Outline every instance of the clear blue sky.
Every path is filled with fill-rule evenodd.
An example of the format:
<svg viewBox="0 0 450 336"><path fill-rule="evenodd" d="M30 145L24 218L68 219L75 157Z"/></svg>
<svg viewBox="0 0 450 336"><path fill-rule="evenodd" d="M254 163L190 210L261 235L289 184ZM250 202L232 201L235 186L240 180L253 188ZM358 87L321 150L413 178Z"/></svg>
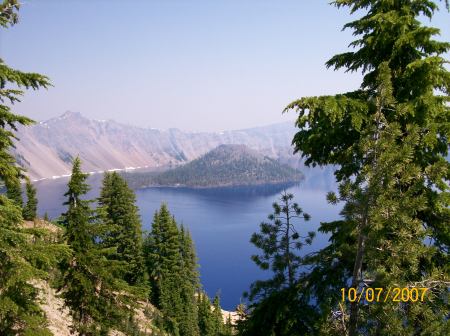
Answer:
<svg viewBox="0 0 450 336"><path fill-rule="evenodd" d="M282 109L294 99L303 96L327 94L352 90L359 86L361 75L327 70L324 64L333 54L344 51L352 38L350 31L341 32L341 26L350 20L346 10L339 10L322 0L270 1L259 0L195 1L185 0L137 1L77 0L23 0L19 24L0 33L0 56L7 64L22 70L38 72L48 75L55 86L46 91L30 92L14 110L38 120L43 120L60 115L68 110L80 112L93 119L112 119L129 124L159 128L175 127L187 130L219 130L244 128L295 119L295 114L281 116ZM442 29L441 39L450 40L450 14L442 10L431 24Z"/></svg>

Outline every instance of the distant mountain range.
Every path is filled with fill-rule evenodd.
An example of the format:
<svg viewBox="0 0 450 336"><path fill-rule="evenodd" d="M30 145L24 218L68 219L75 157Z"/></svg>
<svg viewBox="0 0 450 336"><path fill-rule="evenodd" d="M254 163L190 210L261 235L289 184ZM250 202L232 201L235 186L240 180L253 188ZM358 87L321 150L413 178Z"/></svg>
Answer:
<svg viewBox="0 0 450 336"><path fill-rule="evenodd" d="M91 120L76 112L67 112L59 117L25 127L19 127L18 134L20 141L15 143L14 153L20 165L27 169L29 176L33 179L41 179L70 174L72 159L78 155L83 160L83 169L90 172L118 169L152 168L174 166L194 160L212 149L222 144L243 144L254 150L269 157L294 166L300 162L300 157L292 155L291 143L295 130L293 122L283 123L262 127L240 130L217 132L187 132L176 129L163 130L143 128L121 124L111 120L105 121Z"/></svg>
<svg viewBox="0 0 450 336"><path fill-rule="evenodd" d="M139 188L153 186L200 187L217 187L247 185L254 185L299 182L303 176L300 171L283 164L243 145L221 145L216 148L201 156L201 157L183 165L160 173L140 173L124 174L129 184L133 188Z"/></svg>

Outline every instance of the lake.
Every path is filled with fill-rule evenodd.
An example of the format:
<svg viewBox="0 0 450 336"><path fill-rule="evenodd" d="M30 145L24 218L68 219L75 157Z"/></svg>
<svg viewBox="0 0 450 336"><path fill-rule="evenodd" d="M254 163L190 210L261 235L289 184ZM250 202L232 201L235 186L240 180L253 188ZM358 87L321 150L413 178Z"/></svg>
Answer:
<svg viewBox="0 0 450 336"><path fill-rule="evenodd" d="M249 258L258 251L249 241L252 233L259 230L259 224L266 219L272 210L271 204L280 196L280 192L285 189L295 195L295 199L304 210L312 216L309 222L298 222L300 234L317 229L320 222L338 219L339 207L327 204L325 197L326 192L336 188L327 184L317 182L317 178L309 180L307 177L307 182L292 186L282 185L267 185L255 187L238 187L207 189L177 188L151 188L136 190L137 202L141 216L144 230L150 230L153 214L160 206L162 202L166 203L179 224L182 224L189 229L194 240L200 265L201 282L211 298L219 291L221 296L221 303L224 309L233 310L240 302L243 292L247 290L253 281L270 277L270 272L260 270ZM65 199L63 195L66 190L67 178L44 180L36 183L39 201L39 214L43 215L46 211L51 218L57 218L64 210L62 204ZM87 196L91 198L97 198L102 175L92 175L89 179L92 189ZM315 239L313 245L304 249L304 254L324 246L327 240L326 236L318 235Z"/></svg>

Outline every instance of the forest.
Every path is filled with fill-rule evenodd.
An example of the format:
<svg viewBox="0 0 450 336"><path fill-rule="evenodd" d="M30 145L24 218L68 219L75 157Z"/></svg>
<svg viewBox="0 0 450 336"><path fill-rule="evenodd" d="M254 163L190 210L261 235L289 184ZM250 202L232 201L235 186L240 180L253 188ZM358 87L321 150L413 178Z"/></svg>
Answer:
<svg viewBox="0 0 450 336"><path fill-rule="evenodd" d="M450 75L448 57L450 42L437 40L439 29L424 25L424 19L431 19L437 10L450 10L448 1L409 0L334 0L332 6L348 9L355 19L343 27L352 31L354 38L349 51L331 57L326 64L328 68L362 73L359 90L323 96L302 97L287 105L284 112L295 111L297 132L292 140L296 154L303 157L308 167L334 165L338 190L327 194L328 203L343 207L339 220L321 223L317 232L300 233L302 224L315 216L295 201L295 195L283 192L265 221L249 239L258 251L250 259L270 276L263 280L256 279L245 295L247 300L236 307L237 321L223 319L219 295L209 298L199 281L199 266L191 233L170 213L170 204L163 203L154 214L150 232L143 233L134 192L117 172L104 173L100 197L95 200L85 197L90 188L80 158L75 158L65 195L66 212L54 221L38 216L36 190L11 152L18 125L31 125L33 120L14 112L25 90L49 88L53 85L48 76L14 69L0 59L0 179L7 191L0 195L0 335L52 335L39 300L39 282L43 281L55 289L69 311L73 335L274 336L309 335L450 335L450 329L450 192L450 163L448 159L450 131ZM7 29L18 23L20 4L15 0L4 0L0 5L0 29ZM326 247L307 253L301 250L312 246L318 233L328 236ZM137 317L138 310L152 323L144 329Z"/></svg>

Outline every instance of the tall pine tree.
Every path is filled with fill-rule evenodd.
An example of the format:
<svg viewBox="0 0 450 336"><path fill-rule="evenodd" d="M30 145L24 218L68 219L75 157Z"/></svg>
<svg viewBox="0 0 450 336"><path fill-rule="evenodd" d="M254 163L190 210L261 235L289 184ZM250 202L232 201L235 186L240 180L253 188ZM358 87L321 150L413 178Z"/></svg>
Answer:
<svg viewBox="0 0 450 336"><path fill-rule="evenodd" d="M156 214L155 213L151 231L146 240L145 256L151 283L152 302L162 311L165 319L165 324L164 328L169 332L175 335L181 335L179 327L179 319L182 314L183 309L183 305L181 297L181 275L182 268L179 233L177 224L164 203Z"/></svg>
<svg viewBox="0 0 450 336"><path fill-rule="evenodd" d="M214 322L214 316L212 310L212 305L210 300L206 293L200 292L197 298L198 316L198 320L199 332L201 336L216 336L215 330L216 326Z"/></svg>
<svg viewBox="0 0 450 336"><path fill-rule="evenodd" d="M93 259L92 252L94 245L91 224L92 211L89 206L89 202L80 198L86 194L90 187L86 184L87 174L82 174L80 158L76 158L73 163L72 173L71 178L68 184L68 190L65 194L67 201L63 204L68 206L67 212L62 215L61 224L65 226L65 237L68 244L73 252L73 256L63 267L64 271L63 278L63 296L68 307L70 307L74 323L72 328L82 335L94 334L98 326L94 323L99 317L97 298L97 289L100 281L95 273L92 269Z"/></svg>
<svg viewBox="0 0 450 336"><path fill-rule="evenodd" d="M21 208L23 207L22 189L21 185L20 178L19 176L14 176L14 178L8 179L7 179L5 183L6 189L6 196L10 199L17 205Z"/></svg>
<svg viewBox="0 0 450 336"><path fill-rule="evenodd" d="M143 283L145 267L142 252L142 227L137 207L135 204L136 198L133 192L128 186L125 180L118 173L115 172L111 173L105 173L100 196L98 201L101 220L112 228L103 238L103 245L106 247L116 247L116 253L113 258L125 263L123 274L123 278L128 284L133 285Z"/></svg>
<svg viewBox="0 0 450 336"><path fill-rule="evenodd" d="M196 295L200 288L198 268L197 259L192 239L188 230L186 230L182 224L179 231L180 243L180 251L182 263L181 278L181 297L183 309L182 316L180 316L180 333L183 335L199 335L198 320L198 310L196 300Z"/></svg>
<svg viewBox="0 0 450 336"><path fill-rule="evenodd" d="M37 215L37 207L38 201L36 197L36 189L27 178L26 187L26 189L27 201L24 207L22 212L23 214L23 218L30 221L35 219Z"/></svg>
<svg viewBox="0 0 450 336"><path fill-rule="evenodd" d="M448 312L448 256L450 237L448 226L450 215L448 186L450 165L445 158L448 154L450 131L450 109L449 105L450 77L443 54L450 49L450 43L433 40L440 30L423 26L418 18L422 15L431 19L439 5L429 0L378 1L338 0L333 2L337 7L348 6L353 14L359 11L363 12L363 17L347 24L359 38L350 45L358 50L334 56L326 65L337 69L344 68L350 71L362 70L364 76L360 90L335 96L307 97L291 103L287 109L295 109L300 113L296 123L300 129L292 141L305 158L308 165L332 164L337 166L336 176L340 184L339 196L329 194L330 202L344 201L343 220L330 223L322 223L320 230L331 235L330 244L309 260L313 271L303 279L300 294L313 296L317 302L315 306L326 322L320 325L324 334L375 335L438 335L449 333ZM390 301L370 304L363 301L339 303L340 290L349 284L360 292L366 286L387 288L398 287L430 287L429 296L424 303L398 303Z"/></svg>
<svg viewBox="0 0 450 336"><path fill-rule="evenodd" d="M26 234L26 231L20 229L19 225L22 221L21 209L9 199L0 194L0 335L14 335L18 334L31 335L52 335L46 328L45 314L41 311L37 303L37 296L38 292L31 283L33 279L45 277L45 273L36 268L33 261L41 259L46 256L40 252L38 256L35 246L30 241L30 236Z"/></svg>
<svg viewBox="0 0 450 336"><path fill-rule="evenodd" d="M292 287L296 283L298 270L302 263L302 259L298 252L306 244L310 245L314 236L314 232L309 232L307 236L303 237L299 234L296 220L301 219L308 221L311 217L301 209L297 203L293 202L294 195L284 192L281 195L279 202L274 202L272 205L274 212L268 216L270 223L264 222L260 224L260 233L254 233L251 238L251 242L257 247L262 250L262 255L253 255L252 259L261 269L266 270L270 269L275 275L270 279L253 283L251 287L250 298L252 300L258 297L263 298L270 295L272 292L280 290L287 287Z"/></svg>
<svg viewBox="0 0 450 336"><path fill-rule="evenodd" d="M213 327L214 335L222 335L225 331L225 326L223 322L222 312L220 304L220 297L219 293L217 293L214 298L212 304L212 325Z"/></svg>
<svg viewBox="0 0 450 336"><path fill-rule="evenodd" d="M115 280L111 273L112 266L97 243L98 235L97 231L99 227L92 210L89 205L91 201L82 199L90 188L86 183L87 175L81 172L81 160L77 157L74 161L71 178L68 184L68 190L65 194L67 200L64 204L68 206L67 212L63 214L61 223L65 226L65 238L72 251L72 257L62 265L63 275L61 290L66 303L70 309L73 320L73 328L81 335L103 335L114 325L120 324L124 316L123 312L119 303L120 299L119 292L121 288L115 285Z"/></svg>
<svg viewBox="0 0 450 336"><path fill-rule="evenodd" d="M251 242L262 251L262 255L252 255L252 259L262 270L269 270L273 273L272 277L266 280L259 280L252 284L249 297L252 302L249 308L250 314L242 318L238 325L238 329L241 335L254 336L263 334L268 335L287 336L297 334L310 334L314 329L314 318L317 314L313 314L308 304L308 300L297 293L298 280L302 278L301 268L305 265L305 261L299 252L304 245L310 245L315 235L313 231L304 236L299 234L298 220L308 221L311 217L302 210L298 204L293 201L294 196L284 191L281 195L279 201L272 204L273 213L268 216L269 222L260 223L260 232L252 234Z"/></svg>
<svg viewBox="0 0 450 336"><path fill-rule="evenodd" d="M192 239L189 232L183 226L179 227L164 203L155 214L152 225L152 229L145 241L144 246L146 265L150 276L151 292L151 300L162 312L165 318L164 328L169 332L175 335L188 336L194 336L199 335L202 328L202 322L199 322L200 307L197 303L197 294L200 288L197 259Z"/></svg>
<svg viewBox="0 0 450 336"><path fill-rule="evenodd" d="M46 276L44 271L37 269L48 265L51 260L58 256L53 248L46 246L38 236L37 230L25 230L20 227L22 222L21 210L22 202L19 179L22 175L22 171L18 166L14 157L8 151L13 147L14 133L17 129L17 124L28 125L33 122L28 118L12 113L11 105L20 101L20 96L24 94L21 88L30 89L37 89L51 85L47 77L34 73L26 73L9 67L0 58L0 183L6 185L8 198L0 194L0 335L51 335L47 329L44 315L36 303L37 290L31 284L31 280ZM16 0L5 0L0 3L0 29L7 28L17 23L19 4ZM30 235L34 235L35 239L30 239Z"/></svg>

